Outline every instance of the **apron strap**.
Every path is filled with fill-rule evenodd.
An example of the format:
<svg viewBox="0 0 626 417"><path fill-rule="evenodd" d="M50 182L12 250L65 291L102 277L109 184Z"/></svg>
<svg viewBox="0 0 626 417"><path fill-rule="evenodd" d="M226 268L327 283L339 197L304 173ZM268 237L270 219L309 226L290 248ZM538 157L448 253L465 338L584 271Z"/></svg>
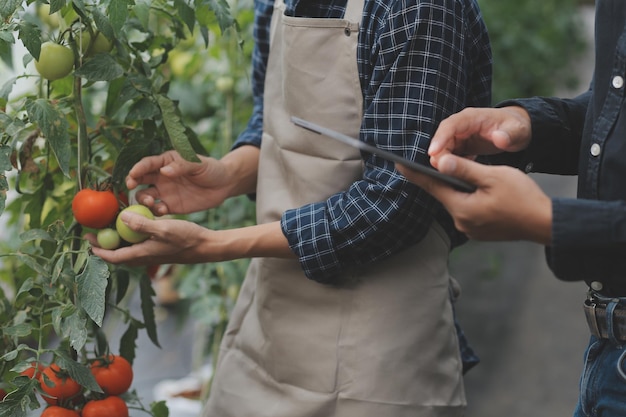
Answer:
<svg viewBox="0 0 626 417"><path fill-rule="evenodd" d="M364 4L364 0L347 0L346 10L344 14L344 19L350 22L355 22L360 25L362 17Z"/></svg>

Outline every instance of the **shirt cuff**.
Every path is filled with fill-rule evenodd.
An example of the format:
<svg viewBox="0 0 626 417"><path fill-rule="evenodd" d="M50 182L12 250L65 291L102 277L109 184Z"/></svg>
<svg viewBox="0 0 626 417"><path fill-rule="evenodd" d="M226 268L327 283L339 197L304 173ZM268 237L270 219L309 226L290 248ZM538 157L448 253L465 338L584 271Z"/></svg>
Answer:
<svg viewBox="0 0 626 417"><path fill-rule="evenodd" d="M281 227L291 249L297 256L304 272L307 277L321 283L334 284L337 276L341 270L340 262L334 249L334 245L327 225L324 204L315 204L285 211L281 219Z"/></svg>

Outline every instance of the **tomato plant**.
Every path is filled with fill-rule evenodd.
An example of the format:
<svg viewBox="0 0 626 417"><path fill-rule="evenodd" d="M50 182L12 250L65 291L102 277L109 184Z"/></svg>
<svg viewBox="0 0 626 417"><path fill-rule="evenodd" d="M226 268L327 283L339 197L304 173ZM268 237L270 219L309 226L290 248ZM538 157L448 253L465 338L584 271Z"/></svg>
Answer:
<svg viewBox="0 0 626 417"><path fill-rule="evenodd" d="M112 199L86 214L74 215L72 201L85 190L97 192L93 184L107 184L116 197L115 212L129 205L123 179L140 158L173 149L191 161L200 153L219 157L229 150L237 133L243 130L252 110L249 81L253 0L49 0L0 0L0 264L0 386L10 393L0 405L0 415L22 417L45 404L40 398L51 378L24 378L20 373L27 371L33 361L40 365L56 364L81 390L71 405L77 409L105 395L91 372L91 362L108 354L113 343L132 365L140 333L146 333L150 341L159 347L153 288L145 269L109 265L92 254L84 236L85 228L106 228L116 220L104 221L114 209ZM183 272L191 278L181 292L193 301L193 315L207 321L214 342L218 343L231 301L222 296L223 287L241 281L247 262L189 266ZM253 223L254 205L244 197L208 213L190 215L185 218L214 228ZM123 395L128 405L158 417L165 415L159 402L144 407L140 394L131 389ZM68 58L61 68L44 64L49 56L47 42L65 49L53 56ZM173 72L173 51L184 52L190 63ZM215 88L219 77L230 77L234 82L226 87ZM137 300L139 309L130 308L127 300ZM82 219L93 215L101 224Z"/></svg>
<svg viewBox="0 0 626 417"><path fill-rule="evenodd" d="M84 188L75 195L72 201L72 211L77 222L84 226L97 229L103 228L111 224L115 219L119 210L119 204L116 196L111 190L104 190L102 191Z"/></svg>
<svg viewBox="0 0 626 417"><path fill-rule="evenodd" d="M60 369L58 365L52 364L44 369L40 378L41 389L46 395L43 396L44 400L50 404L55 405L75 397L81 392L82 387L70 377L68 372Z"/></svg>
<svg viewBox="0 0 626 417"><path fill-rule="evenodd" d="M74 54L71 48L52 42L46 42L41 45L41 48L39 58L35 62L35 67L41 76L46 79L51 81L63 78L70 74L74 65Z"/></svg>
<svg viewBox="0 0 626 417"><path fill-rule="evenodd" d="M80 417L80 414L75 410L62 407L58 406L50 405L42 412L41 417Z"/></svg>
<svg viewBox="0 0 626 417"><path fill-rule="evenodd" d="M91 371L94 376L96 381L105 393L109 395L119 395L125 393L131 386L133 378L133 372L131 364L124 358L118 355L110 355L96 360L91 364Z"/></svg>
<svg viewBox="0 0 626 417"><path fill-rule="evenodd" d="M82 411L82 417L129 417L129 412L128 407L124 401L120 397L114 396L110 396L100 400L92 400L86 403Z"/></svg>

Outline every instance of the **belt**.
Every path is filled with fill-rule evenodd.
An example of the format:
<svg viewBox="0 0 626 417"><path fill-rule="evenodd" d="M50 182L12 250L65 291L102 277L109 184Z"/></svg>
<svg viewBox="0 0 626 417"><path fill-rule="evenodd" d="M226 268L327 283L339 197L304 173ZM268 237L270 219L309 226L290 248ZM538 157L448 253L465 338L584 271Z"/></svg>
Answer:
<svg viewBox="0 0 626 417"><path fill-rule="evenodd" d="M595 336L601 339L611 339L626 342L626 298L608 298L593 294L590 294L588 298L584 303L584 308L585 314L590 331Z"/></svg>

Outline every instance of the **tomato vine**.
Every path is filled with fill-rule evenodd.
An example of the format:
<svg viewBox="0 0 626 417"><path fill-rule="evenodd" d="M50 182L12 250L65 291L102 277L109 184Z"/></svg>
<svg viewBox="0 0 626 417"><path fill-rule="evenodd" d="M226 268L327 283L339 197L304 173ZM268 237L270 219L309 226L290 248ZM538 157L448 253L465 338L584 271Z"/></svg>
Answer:
<svg viewBox="0 0 626 417"><path fill-rule="evenodd" d="M0 4L0 58L10 68L18 68L13 55L22 51L24 65L13 78L0 80L0 215L2 235L0 242L0 354L0 416L22 416L51 402L56 408L47 414L94 409L94 401L118 402L113 395L106 394L91 371L93 362L110 355L112 342L102 326L112 313L125 329L119 341L119 355L134 363L137 335L144 330L154 345L159 345L154 309L154 290L145 269L112 266L92 255L82 235L87 231L112 226L112 212L130 204L120 202L120 195L128 196L122 180L130 168L139 158L173 148L190 160L198 153L216 152L199 137L172 90L176 82L169 54L191 40L196 50L206 54L210 44L221 37L234 39L241 55L240 33L229 2L208 0L137 1L123 0L14 0ZM99 212L94 222L71 210L73 197L107 182L118 206L109 203L108 213ZM157 417L167 415L167 409L160 401L146 407L133 389L123 394L124 407L140 409ZM134 291L139 291L140 314L132 313L123 301ZM73 381L71 394L55 392L69 381ZM233 117L229 115L229 137L231 144Z"/></svg>

